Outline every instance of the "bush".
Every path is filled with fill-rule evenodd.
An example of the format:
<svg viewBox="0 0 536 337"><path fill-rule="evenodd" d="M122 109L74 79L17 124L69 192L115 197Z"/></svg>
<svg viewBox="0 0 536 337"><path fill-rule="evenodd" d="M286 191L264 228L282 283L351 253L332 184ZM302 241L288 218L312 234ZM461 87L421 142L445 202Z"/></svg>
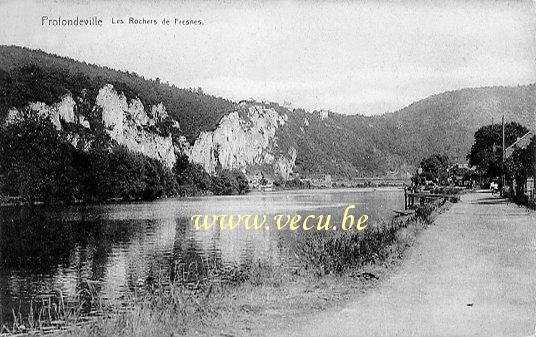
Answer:
<svg viewBox="0 0 536 337"><path fill-rule="evenodd" d="M244 194L249 191L249 186L246 178L244 174L237 170L223 170L216 176L212 177L212 185L211 189L214 194L219 195L223 195Z"/></svg>
<svg viewBox="0 0 536 337"><path fill-rule="evenodd" d="M188 162L183 168L177 168L177 164L175 165L176 169L175 168L176 179L178 186L180 186L181 191L188 191L188 194L180 194L183 195L196 195L207 191L211 189L212 183L212 179L209 174L205 171L201 165ZM184 160L180 159L182 160L176 162L181 166L185 164L180 162ZM176 172L180 172L178 176Z"/></svg>

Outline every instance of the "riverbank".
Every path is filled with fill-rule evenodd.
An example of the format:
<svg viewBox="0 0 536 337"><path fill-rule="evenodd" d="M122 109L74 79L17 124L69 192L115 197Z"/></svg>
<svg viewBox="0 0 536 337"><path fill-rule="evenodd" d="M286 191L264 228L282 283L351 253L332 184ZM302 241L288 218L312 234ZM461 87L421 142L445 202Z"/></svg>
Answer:
<svg viewBox="0 0 536 337"><path fill-rule="evenodd" d="M418 233L429 225L437 213L446 209L446 204L432 212L432 206L421 210L415 216L399 218L388 225L384 223L365 232L365 236L341 239L337 235L313 241L319 243L307 249L325 247L329 249L342 248L346 253L336 255L329 268L319 269L315 262L304 256L302 268L287 269L265 264L259 264L247 270L212 276L210 281L196 288L182 285L164 286L158 282L135 294L129 302L130 309L122 312L112 312L110 318L97 318L90 323L79 326L69 326L66 331L58 333L62 336L93 336L97 335L136 336L204 335L239 336L261 335L273 329L281 329L297 323L308 315L341 305L357 294L364 292L381 282L401 261L407 248L413 243ZM232 283L224 282L229 279L235 279ZM363 255L364 259L352 258ZM360 249L354 250L357 242ZM373 235L386 233L390 235Z"/></svg>
<svg viewBox="0 0 536 337"><path fill-rule="evenodd" d="M309 316L299 324L274 332L269 335L286 337L299 336L323 337L334 336L530 336L534 334L536 302L534 291L536 284L536 262L534 258L534 238L536 234L536 212L518 206L487 191L472 192L462 195L461 202L454 204L448 212L439 216L434 225L422 233L417 244L409 251L403 264L381 285L337 308Z"/></svg>
<svg viewBox="0 0 536 337"><path fill-rule="evenodd" d="M333 191L351 191L353 190L366 192L367 191L390 191L403 190L403 186L396 186L386 185L388 186L372 187L367 186L351 187L347 186L343 187L323 188L279 188L272 191L260 191L253 189L242 195L261 194L268 194L288 192L302 192L322 190ZM215 195L211 193L188 196L175 196L163 197L152 200L124 200L120 198L115 198L97 202L83 201L82 200L70 203L60 202L49 204L40 201L33 204L32 206L55 205L65 205L69 206L76 205L105 205L142 202L155 202L161 200L175 200L173 199L187 200L190 198L194 198L220 196L227 196L225 195ZM0 207L26 207L31 205L19 197L0 197ZM239 195L237 194L227 194L230 195Z"/></svg>

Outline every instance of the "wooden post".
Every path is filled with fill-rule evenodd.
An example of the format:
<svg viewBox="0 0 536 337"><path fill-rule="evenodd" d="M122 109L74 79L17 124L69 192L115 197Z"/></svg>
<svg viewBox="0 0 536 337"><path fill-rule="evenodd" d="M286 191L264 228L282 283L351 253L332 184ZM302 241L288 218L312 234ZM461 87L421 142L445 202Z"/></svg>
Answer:
<svg viewBox="0 0 536 337"><path fill-rule="evenodd" d="M407 210L408 208L408 202L407 189L405 185L404 188L404 209Z"/></svg>

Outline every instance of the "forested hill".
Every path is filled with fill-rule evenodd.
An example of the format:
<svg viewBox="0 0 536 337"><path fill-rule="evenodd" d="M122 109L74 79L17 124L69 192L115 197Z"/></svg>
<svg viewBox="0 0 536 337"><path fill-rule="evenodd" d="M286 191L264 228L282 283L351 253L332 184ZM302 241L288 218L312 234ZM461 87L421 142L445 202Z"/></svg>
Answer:
<svg viewBox="0 0 536 337"><path fill-rule="evenodd" d="M436 153L448 155L453 162L464 162L474 140L474 133L481 126L500 122L503 115L506 121L514 121L536 131L536 84L524 86L471 88L437 94L412 104L398 111L379 116L343 115L329 112L328 118L322 119L318 113L299 115L299 111L294 110L294 115L307 120L306 133L297 138L300 151L296 163L307 171L327 171L335 174L348 175L402 174L412 172L422 159Z"/></svg>
<svg viewBox="0 0 536 337"><path fill-rule="evenodd" d="M236 104L229 100L204 94L200 89L183 89L155 80L146 79L133 72L115 70L110 68L93 65L71 59L21 47L11 46L0 46L0 80L4 84L0 88L0 119L12 107L21 107L31 101L39 101L47 103L52 103L58 100L60 95L67 89L75 95L81 90L92 91L94 95L103 84L110 83L128 98L139 97L145 107L162 102L166 107L171 117L181 121L181 132L190 141L196 138L201 131L213 130L222 116L236 108ZM18 80L7 89L4 80L10 74L20 72L20 69L28 69L28 66L36 66L44 71L56 73L55 76L42 82L36 82L36 77L31 74L24 74L12 77Z"/></svg>
<svg viewBox="0 0 536 337"><path fill-rule="evenodd" d="M56 103L68 92L79 102L88 102L88 109L95 111L95 99L104 85L111 84L116 91L130 99L139 98L146 110L161 103L165 105L171 119L180 123L180 133L194 148L187 154L206 167L242 165L255 168L247 172L252 174L272 158L276 158L273 165L305 174L314 173L328 173L341 176L381 176L387 174L403 176L413 171L423 157L436 153L449 155L454 161L464 162L473 141L473 135L479 126L499 122L502 115L509 121L515 121L534 129L536 122L536 85L504 87L471 88L437 94L414 103L398 111L378 116L345 115L334 113L306 112L300 109L289 110L276 104L264 104L256 102L239 103L205 94L199 89L181 89L158 80L145 79L135 73L119 71L20 47L0 46L0 121L12 107L22 109L30 102ZM228 125L213 136L200 137L201 132L216 130L224 117L235 111L241 119L260 106L276 112L286 121L268 121L269 132L258 132L260 138L268 136L273 122L275 135L268 139L259 154L243 153L246 147L257 142L250 139L239 146L234 145L232 124L238 117L227 118ZM250 125L252 121L242 120L240 125ZM240 162L242 156L249 160Z"/></svg>
<svg viewBox="0 0 536 337"><path fill-rule="evenodd" d="M507 121L515 121L531 129L536 129L536 85L532 84L527 86L470 88L437 94L412 104L401 110L375 118L375 125L378 131L377 142L383 142L385 147L392 149L392 152L406 158L409 162L416 163L424 156L434 153L443 153L447 154L456 161L464 161L473 141L474 132L481 126L500 122L503 115Z"/></svg>

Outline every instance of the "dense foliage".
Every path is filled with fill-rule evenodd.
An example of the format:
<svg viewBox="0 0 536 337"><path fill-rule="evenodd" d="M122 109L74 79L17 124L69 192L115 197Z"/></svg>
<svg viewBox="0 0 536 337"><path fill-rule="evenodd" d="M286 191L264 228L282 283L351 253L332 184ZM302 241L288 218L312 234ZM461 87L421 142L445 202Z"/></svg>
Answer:
<svg viewBox="0 0 536 337"><path fill-rule="evenodd" d="M449 157L445 155L434 154L432 156L425 158L421 161L420 166L423 170L423 174L429 176L431 180L442 183L446 183L448 176L448 169L451 164Z"/></svg>
<svg viewBox="0 0 536 337"><path fill-rule="evenodd" d="M96 201L118 198L130 200L139 199L149 200L174 193L174 179L172 173L158 161L139 154L133 153L122 147L116 146L112 152L109 148L94 146L90 151L86 152L74 148L61 133L57 132L48 118L41 117L34 113L27 113L25 118L15 123L3 126L0 135L0 188L4 194L22 197L30 202L38 201L53 202L72 202L77 200Z"/></svg>
<svg viewBox="0 0 536 337"><path fill-rule="evenodd" d="M240 171L223 171L215 177L209 176L201 166L192 164L183 158L178 161L173 171L163 165L160 161L132 152L121 146L102 146L106 142L95 142L89 151L82 151L71 145L62 133L56 131L49 119L27 111L25 115L20 121L3 126L0 131L0 194L19 196L31 203L38 201L51 202L66 202L83 201L98 202L116 198L124 200L149 200L178 194L191 195L211 191L215 194L234 194L247 192L248 186L245 176Z"/></svg>
<svg viewBox="0 0 536 337"><path fill-rule="evenodd" d="M202 166L198 164L190 163L186 156L180 156L177 160L174 166L173 171L176 177L179 188L179 194L185 196L196 195L210 190L213 194L220 195L243 194L249 192L249 184L243 172L236 170L221 170L216 176L211 176L206 172Z"/></svg>
<svg viewBox="0 0 536 337"><path fill-rule="evenodd" d="M22 196L31 202L35 200L54 199L60 196L69 196L74 188L72 179L77 175L72 164L75 157L71 147L65 141L55 130L49 120L34 115L28 115L26 122L17 123L2 128L0 132L0 186L5 194Z"/></svg>
<svg viewBox="0 0 536 337"><path fill-rule="evenodd" d="M502 127L499 123L492 125L487 125L480 128L475 132L474 138L474 142L467 157L471 166L476 166L479 171L486 177L492 178L499 177L502 173ZM513 122L505 123L505 143L507 147L515 142L519 136L520 138L527 133L528 129L517 123Z"/></svg>
<svg viewBox="0 0 536 337"><path fill-rule="evenodd" d="M350 270L358 270L364 266L369 266L379 261L383 261L400 249L399 245L404 248L408 246L404 239L413 236L408 234L408 229L417 230L424 228L433 221L433 215L434 211L445 204L446 200L438 200L418 206L415 213L410 217L396 217L389 221L382 221L368 228L364 231L332 231L324 233L316 231L309 234L297 237L297 244L293 247L298 260L304 267L318 276L329 274L341 274Z"/></svg>

